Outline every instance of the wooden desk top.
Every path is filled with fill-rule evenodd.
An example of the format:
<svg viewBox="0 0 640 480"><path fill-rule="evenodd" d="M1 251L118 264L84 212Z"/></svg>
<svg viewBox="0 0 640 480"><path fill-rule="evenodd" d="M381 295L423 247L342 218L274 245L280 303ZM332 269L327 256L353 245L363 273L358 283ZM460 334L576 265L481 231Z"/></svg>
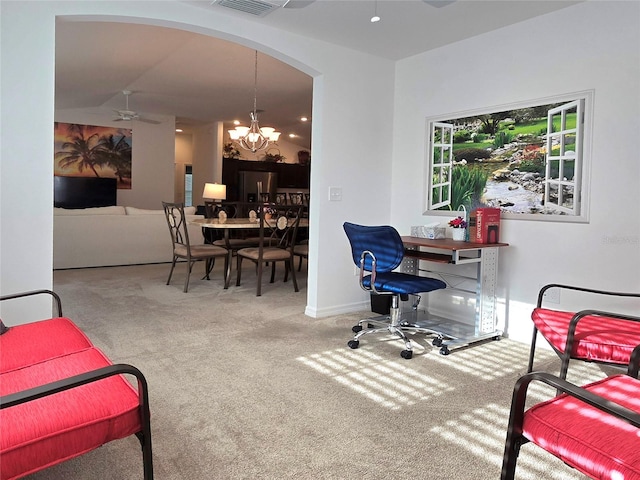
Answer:
<svg viewBox="0 0 640 480"><path fill-rule="evenodd" d="M443 239L431 239L408 236L401 236L403 243L407 246L411 246L426 247L430 248L455 251L462 250L477 249L499 247L504 247L510 244L504 243L485 244L472 242L455 241L449 238Z"/></svg>
<svg viewBox="0 0 640 480"><path fill-rule="evenodd" d="M455 241L449 238L443 239L430 239L408 236L401 236L405 246L405 256L433 262L442 263L464 264L465 263L477 263L481 261L481 256L480 252L484 249L488 248L509 246L505 243L485 244L471 242ZM432 251L424 251L412 249L407 249L406 247L422 247L430 249ZM432 250L446 251L446 253L436 253Z"/></svg>

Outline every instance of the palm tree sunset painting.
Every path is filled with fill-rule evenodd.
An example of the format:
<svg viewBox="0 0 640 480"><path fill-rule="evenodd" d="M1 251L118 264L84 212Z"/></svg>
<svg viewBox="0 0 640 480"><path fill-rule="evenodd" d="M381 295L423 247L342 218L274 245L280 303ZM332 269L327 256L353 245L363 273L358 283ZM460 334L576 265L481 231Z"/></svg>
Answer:
<svg viewBox="0 0 640 480"><path fill-rule="evenodd" d="M132 143L132 129L84 125L54 122L54 176L63 176L117 178L117 189L131 189Z"/></svg>

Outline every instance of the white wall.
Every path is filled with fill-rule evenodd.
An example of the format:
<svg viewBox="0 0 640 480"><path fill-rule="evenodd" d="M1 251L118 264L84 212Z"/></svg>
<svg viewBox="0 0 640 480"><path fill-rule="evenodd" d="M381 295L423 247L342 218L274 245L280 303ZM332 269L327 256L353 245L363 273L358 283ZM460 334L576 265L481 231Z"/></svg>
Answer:
<svg viewBox="0 0 640 480"><path fill-rule="evenodd" d="M311 187L315 194L311 208L310 249L317 254L310 257L306 312L313 317L355 307L354 299L362 299L362 293L354 280L347 242L341 227L344 220L359 220L373 223L389 221L390 173L394 66L391 62L266 27L250 21L195 7L183 2L70 2L48 1L39 2L1 1L0 8L1 133L0 220L0 289L3 294L52 286L52 202L55 41L55 16L71 16L77 19L142 22L211 34L255 48L286 62L314 77L313 131ZM18 309L3 306L0 315L9 322L22 322L49 315L48 302L33 301ZM342 186L343 201L329 203L328 186ZM174 168L171 164L167 178L172 178ZM29 195L24 194L24 185L29 185ZM173 142L166 150L174 153ZM377 208L366 208L371 201ZM344 136L343 131L351 131L352 135Z"/></svg>
<svg viewBox="0 0 640 480"><path fill-rule="evenodd" d="M636 140L640 127L640 2L618 2L588 2L398 62L396 70L392 200L391 217L395 226L407 235L411 225L422 225L443 218L422 216L425 172L426 118L435 116L450 117L455 113L580 91L594 89L593 143L591 147L590 220L587 224L516 220L502 220L501 240L511 245L500 252L500 302L505 305L501 321L506 322L510 337L529 342L531 329L530 313L539 285L552 282L566 283L619 291L640 291L640 215L636 207L640 204L640 165ZM561 296L561 307L576 308L570 298ZM596 302L593 306L607 306L605 302Z"/></svg>
<svg viewBox="0 0 640 480"><path fill-rule="evenodd" d="M193 129L193 193L193 205L203 205L203 200L202 195L205 183L221 183L222 173L222 122L217 122L212 124L206 125Z"/></svg>
<svg viewBox="0 0 640 480"><path fill-rule="evenodd" d="M124 128L132 128L132 180L131 189L119 189L117 193L117 205L130 206L147 209L156 209L161 208L161 201L171 201L174 197L175 130L175 116L153 116L155 120L161 121L161 124L152 124L135 121L127 122L112 122L112 115L106 116L98 115L81 110L70 109L56 111L54 117L57 122Z"/></svg>
<svg viewBox="0 0 640 480"><path fill-rule="evenodd" d="M315 198L311 205L310 258L306 313L314 317L362 308L368 298L357 285L342 224L346 220L368 224L391 223L406 234L410 226L430 220L422 216L426 117L595 88L594 131L592 151L591 216L589 224L564 224L507 220L502 227L503 239L511 244L500 257L500 292L511 335L528 341L529 312L538 284L553 280L623 290L639 290L639 218L635 208L639 201L637 151L639 54L638 2L586 2L543 17L398 62L396 68L390 62L178 2L1 2L0 7L0 89L2 108L0 115L0 290L3 294L52 286L52 184L55 16L76 15L88 19L127 20L182 28L242 43L293 65L314 77L313 132L311 186ZM32 301L18 310L2 306L1 316L10 323L48 316L48 302ZM342 202L328 201L329 186L343 188ZM627 226L623 235L617 229L622 222Z"/></svg>
<svg viewBox="0 0 640 480"><path fill-rule="evenodd" d="M187 165L192 165L193 159L193 149L192 145L193 139L193 135L189 133L177 133L175 136L175 159L174 182L174 201L183 202L185 198L185 185L184 178Z"/></svg>

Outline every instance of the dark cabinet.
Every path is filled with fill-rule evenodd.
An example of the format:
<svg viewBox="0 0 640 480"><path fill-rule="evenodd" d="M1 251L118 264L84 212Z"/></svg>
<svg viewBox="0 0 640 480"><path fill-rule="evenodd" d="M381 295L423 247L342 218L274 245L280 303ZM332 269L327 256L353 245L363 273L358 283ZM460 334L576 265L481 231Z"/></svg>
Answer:
<svg viewBox="0 0 640 480"><path fill-rule="evenodd" d="M222 178L222 183L226 185L227 189L227 199L233 201L239 200L239 176L238 172L243 171L274 172L278 173L277 180L278 188L287 189L295 188L305 190L309 190L310 165L305 165L270 162L241 160L225 158L223 159Z"/></svg>
<svg viewBox="0 0 640 480"><path fill-rule="evenodd" d="M278 174L278 188L292 188L309 189L309 166L296 164L276 163L276 171Z"/></svg>

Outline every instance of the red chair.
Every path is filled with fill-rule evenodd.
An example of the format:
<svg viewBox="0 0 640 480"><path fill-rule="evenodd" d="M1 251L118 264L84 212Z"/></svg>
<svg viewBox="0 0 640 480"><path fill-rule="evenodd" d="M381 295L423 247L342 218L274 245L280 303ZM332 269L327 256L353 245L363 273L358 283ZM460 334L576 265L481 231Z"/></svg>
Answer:
<svg viewBox="0 0 640 480"><path fill-rule="evenodd" d="M611 365L628 365L633 349L640 344L640 317L591 309L582 310L574 313L546 308L543 308L544 295L550 289L555 288L579 292L587 294L613 297L640 298L640 293L628 293L612 292L558 284L550 284L543 287L538 294L537 306L532 313L534 327L527 372L532 372L535 352L536 341L538 331L543 336L562 360L560 378L565 379L570 359L574 359Z"/></svg>
<svg viewBox="0 0 640 480"><path fill-rule="evenodd" d="M13 480L81 455L112 441L134 435L138 437L142 450L144 480L153 480L153 467L148 389L145 377L137 368L126 364L113 364L70 319L63 317L60 298L47 289L0 297L0 301L45 294L53 296L57 309L57 317L19 325L0 330L0 409L0 480ZM137 381L136 389L123 375L133 376Z"/></svg>
<svg viewBox="0 0 640 480"><path fill-rule="evenodd" d="M513 394L501 475L502 480L514 480L518 455L522 445L530 441L560 459L565 463L591 478L604 479L640 479L640 382L637 378L640 355L640 345L633 351L627 373L609 377L581 388L548 373L538 372L526 374L517 381ZM525 411L527 388L533 380L542 382L564 393L550 400L539 403Z"/></svg>

